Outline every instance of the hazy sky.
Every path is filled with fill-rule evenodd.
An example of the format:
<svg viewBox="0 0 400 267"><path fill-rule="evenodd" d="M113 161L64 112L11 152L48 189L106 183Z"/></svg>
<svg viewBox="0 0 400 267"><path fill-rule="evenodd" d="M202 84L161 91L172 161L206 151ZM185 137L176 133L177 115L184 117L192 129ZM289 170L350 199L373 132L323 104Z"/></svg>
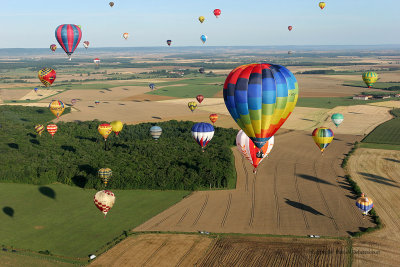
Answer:
<svg viewBox="0 0 400 267"><path fill-rule="evenodd" d="M36 48L47 47L52 43L57 43L54 36L54 30L58 25L68 23L81 25L83 34L81 42L88 39L93 47L106 47L165 46L166 39L171 39L174 46L201 46L200 35L205 34L209 37L205 45L212 46L237 45L320 45L353 44L400 44L399 22L400 0L327 0L325 9L321 11L318 5L319 1L313 0L188 0L114 0L114 7L110 8L108 0L0 0L0 48ZM217 20L213 14L215 8L221 9L222 13ZM128 32L131 36L126 42L122 37L122 32ZM202 15L207 19L202 25L197 19ZM289 33L287 25L293 25L293 30Z"/></svg>

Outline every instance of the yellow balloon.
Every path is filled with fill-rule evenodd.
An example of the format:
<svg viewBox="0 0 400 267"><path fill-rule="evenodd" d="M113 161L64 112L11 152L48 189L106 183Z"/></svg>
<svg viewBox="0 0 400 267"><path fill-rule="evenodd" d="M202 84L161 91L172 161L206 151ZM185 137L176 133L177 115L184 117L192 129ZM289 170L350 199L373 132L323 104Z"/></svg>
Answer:
<svg viewBox="0 0 400 267"><path fill-rule="evenodd" d="M320 1L319 6L322 10L325 6L326 5L325 2L321 2Z"/></svg>
<svg viewBox="0 0 400 267"><path fill-rule="evenodd" d="M100 124L98 127L98 132L102 135L105 140L106 140L109 135L112 131L112 126L110 124L106 123L104 124Z"/></svg>
<svg viewBox="0 0 400 267"><path fill-rule="evenodd" d="M193 112L197 107L197 103L193 101L192 101L188 103L188 108Z"/></svg>
<svg viewBox="0 0 400 267"><path fill-rule="evenodd" d="M52 101L49 106L51 112L58 118L59 118L65 109L65 106L63 102L59 100L54 100L56 101Z"/></svg>
<svg viewBox="0 0 400 267"><path fill-rule="evenodd" d="M370 88L374 85L373 84L378 80L378 74L374 72L368 71L370 72L363 73L362 76L363 81L365 82L369 89Z"/></svg>
<svg viewBox="0 0 400 267"><path fill-rule="evenodd" d="M117 136L119 133L123 128L123 123L120 121L113 121L114 122L111 122L112 130Z"/></svg>
<svg viewBox="0 0 400 267"><path fill-rule="evenodd" d="M202 23L203 23L205 19L205 17L203 16L201 16L197 19Z"/></svg>

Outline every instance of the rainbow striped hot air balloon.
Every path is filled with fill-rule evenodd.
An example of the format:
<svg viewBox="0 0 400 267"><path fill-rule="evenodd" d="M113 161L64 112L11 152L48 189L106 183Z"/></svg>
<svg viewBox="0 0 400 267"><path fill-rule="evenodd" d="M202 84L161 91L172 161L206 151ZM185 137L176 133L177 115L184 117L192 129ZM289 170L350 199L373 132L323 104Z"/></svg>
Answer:
<svg viewBox="0 0 400 267"><path fill-rule="evenodd" d="M101 168L100 170L99 168L98 175L101 180L102 180L106 187L107 185L107 184L112 175L112 170L109 168Z"/></svg>
<svg viewBox="0 0 400 267"><path fill-rule="evenodd" d="M54 100L56 101L52 101L49 106L50 111L58 118L59 118L65 109L65 106L63 102L59 100Z"/></svg>
<svg viewBox="0 0 400 267"><path fill-rule="evenodd" d="M364 193L362 193L361 197L356 200L356 205L362 212L362 213L364 216L368 214L368 213L373 207L374 206L373 201L371 198L366 197Z"/></svg>
<svg viewBox="0 0 400 267"><path fill-rule="evenodd" d="M223 92L225 104L228 110L233 118L239 126L260 150L267 141L274 135L290 115L296 104L298 97L298 86L297 81L293 74L282 65L264 64L255 64L243 65L233 70L228 76L225 82Z"/></svg>
<svg viewBox="0 0 400 267"><path fill-rule="evenodd" d="M197 107L197 103L193 101L192 101L188 103L188 108L193 112Z"/></svg>
<svg viewBox="0 0 400 267"><path fill-rule="evenodd" d="M253 166L254 168L253 173L256 173L256 170L258 166L264 158L268 156L272 149L274 144L274 136L271 137L262 148L263 153L262 157L257 157L257 152L258 154L259 150L254 144L248 136L241 130L240 130L237 135L236 140L236 144L238 149L243 155L243 156L247 158Z"/></svg>
<svg viewBox="0 0 400 267"><path fill-rule="evenodd" d="M72 24L63 24L59 26L58 26L55 31L55 37L60 45L69 57L69 60L71 60L71 56L80 42L82 35L81 28L76 25Z"/></svg>
<svg viewBox="0 0 400 267"><path fill-rule="evenodd" d="M212 138L213 138L214 134L214 128L211 124L207 123L196 123L192 128L191 130L192 136L201 147L204 153L204 149Z"/></svg>
<svg viewBox="0 0 400 267"><path fill-rule="evenodd" d="M35 126L35 130L39 135L40 137L41 135L44 130L44 126L40 124Z"/></svg>
<svg viewBox="0 0 400 267"><path fill-rule="evenodd" d="M334 134L332 130L326 127L321 127L314 129L314 131L312 132L312 136L316 144L321 151L322 152L325 150L332 141L334 137Z"/></svg>
<svg viewBox="0 0 400 267"><path fill-rule="evenodd" d="M365 72L367 73L363 73L362 76L363 81L365 82L369 89L370 88L371 88L376 81L378 80L378 76L377 73L373 72Z"/></svg>

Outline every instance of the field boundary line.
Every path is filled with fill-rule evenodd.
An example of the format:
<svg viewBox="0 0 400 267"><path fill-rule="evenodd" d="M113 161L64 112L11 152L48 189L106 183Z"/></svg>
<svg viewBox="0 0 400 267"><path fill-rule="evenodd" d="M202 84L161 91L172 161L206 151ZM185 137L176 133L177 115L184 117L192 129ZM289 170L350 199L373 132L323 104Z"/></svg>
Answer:
<svg viewBox="0 0 400 267"><path fill-rule="evenodd" d="M170 239L170 237L162 243L150 256L141 266L145 266L151 259L153 259L156 254L167 244Z"/></svg>

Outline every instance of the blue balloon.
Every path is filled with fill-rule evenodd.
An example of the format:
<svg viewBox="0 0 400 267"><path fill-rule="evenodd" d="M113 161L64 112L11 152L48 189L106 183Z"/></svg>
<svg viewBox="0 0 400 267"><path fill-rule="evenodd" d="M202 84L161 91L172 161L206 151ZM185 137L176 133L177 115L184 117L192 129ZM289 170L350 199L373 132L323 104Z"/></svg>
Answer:
<svg viewBox="0 0 400 267"><path fill-rule="evenodd" d="M202 148L204 152L204 149L212 138L213 138L214 134L214 128L211 124L207 123L197 123L192 127L191 132L193 137L196 141Z"/></svg>
<svg viewBox="0 0 400 267"><path fill-rule="evenodd" d="M153 89L154 91L155 85L154 83L150 83L149 86L149 87L152 91Z"/></svg>
<svg viewBox="0 0 400 267"><path fill-rule="evenodd" d="M205 41L206 43L207 37L206 35L205 35L201 35L201 37L200 38L204 45Z"/></svg>
<svg viewBox="0 0 400 267"><path fill-rule="evenodd" d="M38 90L38 88L34 88L34 91L37 92Z"/></svg>
<svg viewBox="0 0 400 267"><path fill-rule="evenodd" d="M162 128L158 126L152 126L150 129L150 133L152 137L156 140L158 140L160 137L162 133Z"/></svg>

